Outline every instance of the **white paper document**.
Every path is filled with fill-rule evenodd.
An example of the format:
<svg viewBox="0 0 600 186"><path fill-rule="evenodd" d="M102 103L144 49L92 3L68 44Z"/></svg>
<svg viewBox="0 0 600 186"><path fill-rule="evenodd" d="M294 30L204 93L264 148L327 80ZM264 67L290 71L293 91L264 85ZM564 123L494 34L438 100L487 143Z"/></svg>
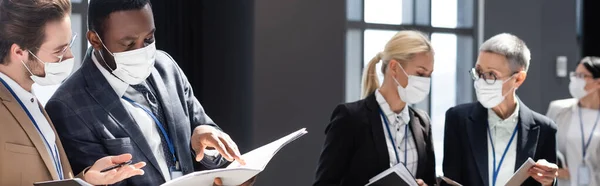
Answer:
<svg viewBox="0 0 600 186"><path fill-rule="evenodd" d="M194 172L162 184L161 186L212 186L214 179L218 177L222 179L224 185L239 185L255 176L263 170L275 154L284 146L306 134L307 132L305 128L303 128L277 140L242 155L242 157L245 161L247 165L241 165L236 161L232 162L229 166L225 168Z"/></svg>
<svg viewBox="0 0 600 186"><path fill-rule="evenodd" d="M365 186L367 186L374 184L380 185L407 186L418 186L416 180L408 170L403 164L400 163L388 169L377 175L369 180L369 183Z"/></svg>
<svg viewBox="0 0 600 186"><path fill-rule="evenodd" d="M75 178L73 179L66 179L58 181L52 181L40 182L34 183L34 186L92 186L92 185L84 181L79 178Z"/></svg>
<svg viewBox="0 0 600 186"><path fill-rule="evenodd" d="M520 186L529 176L528 171L536 164L534 160L532 158L528 158L513 175L510 180L506 183L506 186Z"/></svg>

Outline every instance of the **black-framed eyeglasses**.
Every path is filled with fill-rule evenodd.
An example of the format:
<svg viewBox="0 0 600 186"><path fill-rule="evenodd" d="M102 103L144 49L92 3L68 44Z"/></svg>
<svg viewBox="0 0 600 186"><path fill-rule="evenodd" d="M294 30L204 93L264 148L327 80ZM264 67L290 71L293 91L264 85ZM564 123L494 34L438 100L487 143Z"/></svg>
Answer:
<svg viewBox="0 0 600 186"><path fill-rule="evenodd" d="M483 78L486 83L492 85L490 84L494 84L499 79L495 74L491 72L483 73L475 68L473 68L469 71L473 80L476 81L479 79ZM513 72L509 77L510 77L518 73L519 72Z"/></svg>
<svg viewBox="0 0 600 186"><path fill-rule="evenodd" d="M570 77L574 77L583 79L587 78L596 79L592 76L594 75L583 74L585 73L580 73L572 71L569 73Z"/></svg>

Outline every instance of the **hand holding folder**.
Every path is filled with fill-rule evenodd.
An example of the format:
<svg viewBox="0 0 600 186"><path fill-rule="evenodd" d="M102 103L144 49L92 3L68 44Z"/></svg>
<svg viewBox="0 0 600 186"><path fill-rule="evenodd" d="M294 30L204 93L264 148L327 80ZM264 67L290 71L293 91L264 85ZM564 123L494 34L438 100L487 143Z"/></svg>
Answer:
<svg viewBox="0 0 600 186"><path fill-rule="evenodd" d="M544 164L542 163L546 160L541 160L536 163L533 159L529 158L519 167L519 168L508 181L505 185L506 186L519 186L529 178L531 173L530 173L532 169L533 168L539 163ZM441 175L440 179L446 183L446 184L454 186L462 186L461 184L449 178L442 176Z"/></svg>
<svg viewBox="0 0 600 186"><path fill-rule="evenodd" d="M212 186L216 178L220 178L223 185L239 185L255 177L259 173L264 170L266 166L275 154L286 145L307 133L306 129L301 129L277 140L261 147L253 150L241 156L245 161L244 166L237 161L232 162L227 168L208 170L195 172L172 180L160 186L185 186L189 185L206 186Z"/></svg>
<svg viewBox="0 0 600 186"><path fill-rule="evenodd" d="M404 165L400 163L386 170L381 173L370 179L368 184L366 186L372 185L385 186L419 186L416 180Z"/></svg>

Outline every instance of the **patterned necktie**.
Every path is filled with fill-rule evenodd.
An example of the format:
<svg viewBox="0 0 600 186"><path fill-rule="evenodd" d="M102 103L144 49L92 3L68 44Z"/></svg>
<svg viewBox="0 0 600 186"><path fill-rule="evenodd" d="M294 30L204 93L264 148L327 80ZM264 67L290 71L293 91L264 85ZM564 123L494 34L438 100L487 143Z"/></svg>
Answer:
<svg viewBox="0 0 600 186"><path fill-rule="evenodd" d="M169 131L167 128L163 113L164 113L160 104L155 95L144 83L135 85L131 85L131 87L143 95L150 107L150 110L159 121L162 125L168 135ZM160 134L162 147L168 167L172 167L175 166L175 162L174 162L172 153L170 151L165 137L158 126L161 124L157 123L156 124L157 129Z"/></svg>
<svg viewBox="0 0 600 186"><path fill-rule="evenodd" d="M397 149L399 149L399 153L400 151L402 156L401 163L402 163L406 165L406 162L404 162L404 157L405 153L403 152L407 151L407 150L404 144L405 144L405 136L407 133L406 128L406 124L402 119L402 118L401 114L396 114L396 120L395 118L394 124L396 128L397 133L396 134L396 139Z"/></svg>

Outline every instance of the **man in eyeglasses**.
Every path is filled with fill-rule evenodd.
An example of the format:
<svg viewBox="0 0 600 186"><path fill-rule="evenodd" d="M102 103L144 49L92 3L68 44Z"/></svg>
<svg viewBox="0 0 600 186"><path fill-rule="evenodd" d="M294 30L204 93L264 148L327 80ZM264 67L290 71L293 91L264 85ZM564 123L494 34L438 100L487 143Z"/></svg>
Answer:
<svg viewBox="0 0 600 186"><path fill-rule="evenodd" d="M47 114L32 91L32 87L34 83L41 85L53 85L61 83L70 73L73 67L74 60L70 47L75 37L71 31L70 17L71 5L69 0L30 0L24 1L0 0L0 175L0 185L21 186L30 186L37 182L68 179L74 176L61 142L56 133L53 124L48 118ZM116 156L98 157L93 161L77 176L94 185L112 184L132 176L144 174L141 168L145 166L144 162L106 172L100 172L105 168L131 160L132 156L128 154Z"/></svg>
<svg viewBox="0 0 600 186"><path fill-rule="evenodd" d="M557 176L555 136L557 127L550 119L531 110L517 97L515 92L523 83L526 79L530 61L530 52L525 43L514 35L504 33L494 36L482 44L476 65L471 72L474 82L478 102L460 105L449 109L446 114L444 145L444 155L443 166L444 176L464 185L498 186L505 185L516 171L529 157L538 162L528 172L530 177L522 185L530 186L537 185L553 185Z"/></svg>

